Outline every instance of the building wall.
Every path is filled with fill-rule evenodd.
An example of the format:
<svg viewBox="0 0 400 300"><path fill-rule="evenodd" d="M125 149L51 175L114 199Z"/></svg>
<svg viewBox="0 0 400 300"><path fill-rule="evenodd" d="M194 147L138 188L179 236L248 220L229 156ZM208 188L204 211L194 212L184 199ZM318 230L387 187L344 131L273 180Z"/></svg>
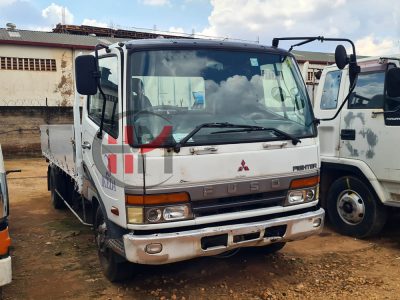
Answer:
<svg viewBox="0 0 400 300"><path fill-rule="evenodd" d="M56 71L44 70L6 69L0 68L0 106L72 106L74 99L74 69L73 64L74 58L79 52L72 49L67 49L44 47L40 47L13 45L0 45L0 57L47 59L54 59L56 63ZM18 66L13 67L18 69Z"/></svg>
<svg viewBox="0 0 400 300"><path fill-rule="evenodd" d="M5 157L7 158L33 156L41 156L40 135L40 125L49 124L73 124L73 107L24 107L8 106L0 108L0 143Z"/></svg>

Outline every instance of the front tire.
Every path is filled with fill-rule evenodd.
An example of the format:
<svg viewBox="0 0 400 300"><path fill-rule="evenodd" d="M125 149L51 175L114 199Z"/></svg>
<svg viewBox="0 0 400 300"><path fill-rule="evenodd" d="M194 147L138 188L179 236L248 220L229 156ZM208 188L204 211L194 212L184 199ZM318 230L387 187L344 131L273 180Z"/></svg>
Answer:
<svg viewBox="0 0 400 300"><path fill-rule="evenodd" d="M123 281L129 279L132 275L132 264L127 261L122 257L106 246L109 235L107 228L107 222L105 218L102 210L100 206L98 206L96 212L94 226L95 240L97 247L99 260L103 273L108 280L112 282L116 282Z"/></svg>
<svg viewBox="0 0 400 300"><path fill-rule="evenodd" d="M376 235L382 230L387 218L387 210L374 195L369 186L359 179L351 176L345 176L336 180L331 186L328 193L327 204L327 212L330 220L333 226L339 233L359 238L364 238Z"/></svg>
<svg viewBox="0 0 400 300"><path fill-rule="evenodd" d="M268 255L273 254L283 249L286 244L286 242L277 242L269 245L265 246L262 247L263 252Z"/></svg>

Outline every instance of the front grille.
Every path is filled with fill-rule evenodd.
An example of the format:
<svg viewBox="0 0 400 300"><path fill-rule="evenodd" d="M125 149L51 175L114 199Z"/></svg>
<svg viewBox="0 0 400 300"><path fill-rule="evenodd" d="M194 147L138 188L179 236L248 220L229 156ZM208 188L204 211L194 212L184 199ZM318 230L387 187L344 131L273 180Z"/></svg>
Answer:
<svg viewBox="0 0 400 300"><path fill-rule="evenodd" d="M218 214L228 213L233 212L238 212L261 208L264 208L283 205L286 197L287 191L283 190L284 191L279 191L246 195L238 196L227 197L223 198L206 200L194 201L192 203L192 210L195 217L208 216Z"/></svg>

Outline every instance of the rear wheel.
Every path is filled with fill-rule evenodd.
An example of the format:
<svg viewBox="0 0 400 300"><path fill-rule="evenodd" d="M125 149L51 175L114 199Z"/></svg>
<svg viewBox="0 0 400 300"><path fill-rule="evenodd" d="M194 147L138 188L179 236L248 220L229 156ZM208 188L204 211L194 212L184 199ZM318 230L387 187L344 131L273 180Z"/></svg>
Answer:
<svg viewBox="0 0 400 300"><path fill-rule="evenodd" d="M97 247L99 259L102 270L106 278L112 282L117 282L125 280L130 278L132 274L132 264L127 261L107 246L107 241L109 238L109 234L107 228L107 223L101 208L102 207L98 206L96 212L94 226L95 240Z"/></svg>
<svg viewBox="0 0 400 300"><path fill-rule="evenodd" d="M55 209L63 209L65 208L65 204L61 197L57 194L56 189L57 186L59 185L57 180L58 178L56 169L52 167L51 170L50 184L51 200L52 204Z"/></svg>
<svg viewBox="0 0 400 300"><path fill-rule="evenodd" d="M357 178L350 176L345 176L336 180L331 186L328 193L327 204L327 213L332 224L337 231L342 234L362 238L370 237L379 233L385 224L387 217L387 211L385 206L381 204L370 189L365 183Z"/></svg>

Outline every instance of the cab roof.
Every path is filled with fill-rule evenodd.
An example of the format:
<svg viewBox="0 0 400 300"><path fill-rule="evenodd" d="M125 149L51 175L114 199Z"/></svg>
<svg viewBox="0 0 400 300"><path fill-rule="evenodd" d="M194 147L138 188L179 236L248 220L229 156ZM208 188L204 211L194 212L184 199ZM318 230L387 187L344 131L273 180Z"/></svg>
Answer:
<svg viewBox="0 0 400 300"><path fill-rule="evenodd" d="M237 42L220 40L191 39L167 39L159 38L157 39L146 39L134 40L123 42L127 49L146 49L169 48L177 49L178 48L189 48L193 49L200 48L225 49L231 50L246 51L267 52L286 56L288 55L293 56L292 54L285 50L279 48L252 43ZM111 46L118 46L118 44L115 44Z"/></svg>

